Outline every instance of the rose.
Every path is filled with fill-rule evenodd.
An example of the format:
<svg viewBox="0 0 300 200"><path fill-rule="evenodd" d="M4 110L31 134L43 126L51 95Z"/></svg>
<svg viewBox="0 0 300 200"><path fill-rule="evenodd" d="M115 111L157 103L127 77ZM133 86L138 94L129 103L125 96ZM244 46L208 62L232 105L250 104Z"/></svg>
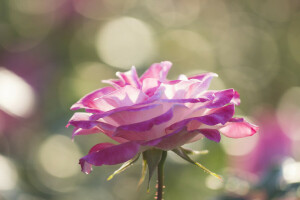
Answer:
<svg viewBox="0 0 300 200"><path fill-rule="evenodd" d="M95 91L87 95L81 99L71 107L72 110L85 109L86 112L78 112L73 115L68 124L74 126L73 136L93 134L101 132L120 144L104 143L100 143L93 146L87 155L80 159L80 162L83 172L90 173L92 166L111 165L122 163L134 158L137 154L144 152L150 149L170 150L174 150L185 144L193 142L205 137L214 141L219 142L221 138L220 133L228 137L235 138L239 138L253 135L257 131L258 127L245 121L243 118L234 118L235 106L240 104L239 95L234 89L219 90L208 90L211 79L217 75L213 73L206 73L190 77L181 74L177 80L167 80L166 77L171 66L170 62L154 63L139 79L134 66L130 71L122 73L117 71L118 80L107 80L102 82L111 84L114 87L105 87Z"/></svg>

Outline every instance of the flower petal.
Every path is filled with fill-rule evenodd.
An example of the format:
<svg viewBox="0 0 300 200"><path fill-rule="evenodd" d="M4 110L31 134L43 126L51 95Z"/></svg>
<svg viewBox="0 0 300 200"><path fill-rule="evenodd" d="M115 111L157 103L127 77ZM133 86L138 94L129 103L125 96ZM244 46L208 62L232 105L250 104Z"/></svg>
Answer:
<svg viewBox="0 0 300 200"><path fill-rule="evenodd" d="M125 139L113 136L114 130L115 132L116 127L111 124L108 123L103 121L93 121L89 119L90 114L86 113L76 112L70 120L67 126L71 125L75 127L74 131L73 132L73 137L76 135L80 135L91 134L95 133L102 132L109 137L118 142L121 143L128 142Z"/></svg>
<svg viewBox="0 0 300 200"><path fill-rule="evenodd" d="M246 137L250 136L254 134L258 131L259 127L246 121L241 121L243 122L229 122L225 124L225 126L219 129L222 134L228 137L233 138L239 138Z"/></svg>
<svg viewBox="0 0 300 200"><path fill-rule="evenodd" d="M211 81L213 77L218 77L218 75L214 73L204 73L199 75L193 76L188 78L190 81L195 79L201 82L199 83L201 84L196 84L194 88L193 89L194 92L190 95L193 96L198 94L196 93L200 94L199 93L208 89L210 85Z"/></svg>
<svg viewBox="0 0 300 200"><path fill-rule="evenodd" d="M167 150L171 150L188 143L194 142L200 139L204 136L211 140L218 142L219 142L221 138L220 135L219 131L215 129L199 129L188 131L184 127L183 129L179 129L169 134L159 138L143 143L141 144L147 146L152 146L160 149Z"/></svg>
<svg viewBox="0 0 300 200"><path fill-rule="evenodd" d="M103 97L103 96L108 94L116 90L112 87L105 87L100 89L99 89L92 92L82 98L76 103L71 107L71 110L77 110L81 108L95 108L94 101L97 98Z"/></svg>
<svg viewBox="0 0 300 200"><path fill-rule="evenodd" d="M101 113L105 112L121 107L127 106L131 106L137 104L142 103L148 99L150 98L140 90L130 85L127 85L123 87L112 92L108 95L101 97L103 98L98 98L93 100L94 108L96 109L88 111L96 113Z"/></svg>
<svg viewBox="0 0 300 200"><path fill-rule="evenodd" d="M159 87L161 83L160 81L154 78L145 78L142 83L142 91L149 96L152 96L156 91Z"/></svg>
<svg viewBox="0 0 300 200"><path fill-rule="evenodd" d="M187 143L195 137L199 135L200 134L196 131L188 131L185 129L180 130L180 129L175 131L174 132L159 138L155 139L142 143L143 146L150 146L164 150L171 150L179 146L181 146Z"/></svg>
<svg viewBox="0 0 300 200"><path fill-rule="evenodd" d="M136 69L133 65L131 69L132 70L130 70L126 72L117 72L116 74L120 79L121 80L123 81L124 85L129 85L133 86L137 88L141 88L141 83L137 74Z"/></svg>
<svg viewBox="0 0 300 200"><path fill-rule="evenodd" d="M218 77L219 76L215 73L209 72L208 73L204 73L197 75L188 77L189 80L194 79L196 79L202 81L208 80L214 77Z"/></svg>
<svg viewBox="0 0 300 200"><path fill-rule="evenodd" d="M98 144L94 146L90 149L89 153L95 152L99 150L113 146L115 145L111 143L101 143L99 144ZM81 165L81 171L87 174L89 174L92 170L92 166L91 164L81 160L80 158L79 164Z"/></svg>
<svg viewBox="0 0 300 200"><path fill-rule="evenodd" d="M182 120L182 121L175 123L170 126L166 128L167 132L171 132L175 130L181 129L186 126L188 130L192 130L190 129L189 128L189 124L195 121L208 125L213 126L219 124L224 124L229 121L232 117L234 113L234 105L230 104L221 108L211 109L211 113L203 116L198 117L194 117Z"/></svg>
<svg viewBox="0 0 300 200"><path fill-rule="evenodd" d="M208 108L214 108L221 107L225 105L230 103L233 99L234 98L236 93L234 89L226 89L228 90L214 91L208 91L202 95L212 100L207 104L203 107Z"/></svg>
<svg viewBox="0 0 300 200"><path fill-rule="evenodd" d="M220 142L221 138L220 132L216 129L200 129L196 130L199 131L201 133L207 138L211 140L216 142Z"/></svg>
<svg viewBox="0 0 300 200"><path fill-rule="evenodd" d="M168 61L166 61L159 63L155 63L151 65L149 69L141 76L140 80L142 83L144 79L149 78L153 78L158 80L162 82L166 81L166 79L168 72L172 65L172 63Z"/></svg>
<svg viewBox="0 0 300 200"><path fill-rule="evenodd" d="M182 116L184 112L188 111L187 107L181 104L173 104L172 107L165 112L160 115L148 120L137 123L120 126L119 126L115 132L114 136L122 137L123 138L129 140L143 140L145 141L160 137L166 134L165 131L165 127L166 127L175 122Z"/></svg>
<svg viewBox="0 0 300 200"><path fill-rule="evenodd" d="M77 135L86 135L93 134L101 132L101 131L98 127L94 127L90 129L84 129L76 127L75 127L72 134L72 139Z"/></svg>
<svg viewBox="0 0 300 200"><path fill-rule="evenodd" d="M127 161L131 159L138 153L140 149L140 145L135 142L126 142L128 143L118 144L120 145L115 145L108 143L104 143L98 144L92 148L88 155L87 155L82 158L81 158L79 162L82 168L82 171L86 173L90 173L91 169L90 168L91 165L97 166L108 165L113 165L122 163Z"/></svg>
<svg viewBox="0 0 300 200"><path fill-rule="evenodd" d="M118 89L125 86L125 84L123 80L117 79L109 79L107 80L102 80L102 83L106 83L111 85L117 89Z"/></svg>

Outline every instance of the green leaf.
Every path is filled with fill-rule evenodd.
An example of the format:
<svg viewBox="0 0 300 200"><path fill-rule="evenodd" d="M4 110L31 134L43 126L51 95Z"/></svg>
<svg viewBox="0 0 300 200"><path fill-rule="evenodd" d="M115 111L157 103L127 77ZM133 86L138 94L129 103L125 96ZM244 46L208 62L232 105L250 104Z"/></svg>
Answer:
<svg viewBox="0 0 300 200"><path fill-rule="evenodd" d="M206 172L221 180L223 179L217 174L211 171L199 163L191 159L187 154L183 148L179 147L179 148L173 150L171 150L185 160L201 168Z"/></svg>
<svg viewBox="0 0 300 200"><path fill-rule="evenodd" d="M126 162L117 170L107 178L107 181L111 180L114 176L124 171L137 161L140 155L139 153L138 155L136 155L133 159L129 160Z"/></svg>
<svg viewBox="0 0 300 200"><path fill-rule="evenodd" d="M149 184L155 170L156 170L159 163L161 159L162 155L162 150L155 149L151 149L144 152L143 153L143 158L146 162L148 166L149 173L149 177L148 182L147 191L149 191Z"/></svg>

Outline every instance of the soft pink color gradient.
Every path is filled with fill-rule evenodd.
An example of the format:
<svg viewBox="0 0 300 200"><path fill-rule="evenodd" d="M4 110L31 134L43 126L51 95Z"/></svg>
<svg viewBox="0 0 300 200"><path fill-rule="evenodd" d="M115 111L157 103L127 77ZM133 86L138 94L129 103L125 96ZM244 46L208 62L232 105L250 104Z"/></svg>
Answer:
<svg viewBox="0 0 300 200"><path fill-rule="evenodd" d="M212 78L218 76L213 73L206 73L190 77L181 74L177 80L169 80L166 78L169 70L172 64L167 61L154 64L139 78L134 67L128 72L117 72L118 79L105 80L103 82L111 84L113 87L106 87L95 91L85 96L72 106L71 110L85 109L86 112L78 112L73 115L68 124L74 126L73 137L77 135L87 135L102 132L120 144L101 143L94 146L87 155L80 159L82 171L86 173L90 173L92 165L98 166L119 164L131 159L137 154L153 147L164 150L171 150L181 146L198 140L204 137L217 142L221 139L220 132L227 137L236 138L240 138L250 136L257 132L258 127L245 121L243 118L234 118L235 108L240 102L238 93L233 89L229 89L218 91L208 89Z"/></svg>
<svg viewBox="0 0 300 200"><path fill-rule="evenodd" d="M257 175L261 175L267 171L271 167L279 164L292 155L292 140L287 136L288 132L280 128L280 126L274 110L264 107L264 109L259 110L255 115L260 127L260 133L258 138L258 142L250 153L233 161L235 165L235 167L243 170Z"/></svg>

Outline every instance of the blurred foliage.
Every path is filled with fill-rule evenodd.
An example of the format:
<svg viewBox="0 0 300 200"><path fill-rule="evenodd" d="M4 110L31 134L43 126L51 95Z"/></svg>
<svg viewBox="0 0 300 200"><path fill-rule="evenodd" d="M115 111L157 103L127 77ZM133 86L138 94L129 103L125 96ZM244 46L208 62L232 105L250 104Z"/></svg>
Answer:
<svg viewBox="0 0 300 200"><path fill-rule="evenodd" d="M247 0L243 1L229 0L225 1L215 0L141 0L55 0L51 1L33 0L0 0L0 199L33 200L103 199L109 200L153 199L155 181L151 183L151 191L147 195L145 183L137 190L141 167L140 161L123 173L107 183L106 178L120 166L95 168L91 176L81 173L77 160L86 153L91 146L101 141L109 141L104 135L99 134L86 137L78 136L73 144L70 138L72 130L63 128L72 114L69 110L70 106L83 95L104 85L100 80L113 78L116 71L126 70L135 65L140 75L151 63L169 60L174 63L169 78L175 78L181 73L190 75L206 71L216 72L220 76L212 84L212 89L235 88L241 95L242 104L236 112L240 115L253 115L252 120L259 121L255 110L267 107L275 111L279 118L280 126L287 135L291 136L291 153L285 156L300 160L299 142L300 84L300 0ZM208 149L210 153L195 159L216 173L224 175L228 182L218 182L196 167L185 164L170 155L167 160L165 199L214 199L219 195L218 199L243 199L253 191L264 191L260 199L285 199L300 198L299 183L288 184L283 189L279 179L284 179L279 169L267 170L259 183L260 174L253 174L241 182L230 176L225 167L243 170L237 162L247 163L247 154L252 151L259 137L249 139L241 140L243 145L238 145L239 141L227 140L218 144L206 140L191 145L195 150ZM235 187L237 183L245 188Z"/></svg>

